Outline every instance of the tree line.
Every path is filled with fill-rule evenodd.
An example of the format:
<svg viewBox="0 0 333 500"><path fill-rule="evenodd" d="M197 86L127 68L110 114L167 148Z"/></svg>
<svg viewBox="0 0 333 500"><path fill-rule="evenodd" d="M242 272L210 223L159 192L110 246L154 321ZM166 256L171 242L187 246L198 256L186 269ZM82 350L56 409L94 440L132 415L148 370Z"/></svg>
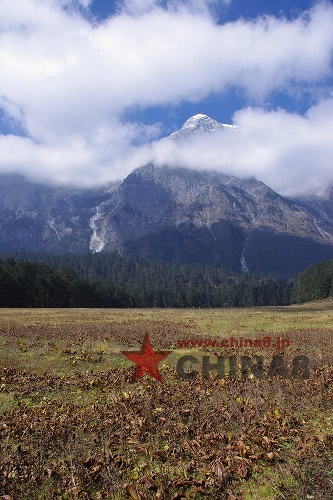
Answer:
<svg viewBox="0 0 333 500"><path fill-rule="evenodd" d="M291 303L302 303L307 301L323 299L330 297L333 297L333 260L319 263L306 269L295 277L291 294Z"/></svg>
<svg viewBox="0 0 333 500"><path fill-rule="evenodd" d="M0 261L0 307L176 307L180 308L195 307L244 307L278 305L287 305L290 300L290 285L272 276L232 272L218 267L194 265L182 265L168 264L132 257L126 257L110 254L74 254L58 255L36 254L21 254L14 257L3 257Z"/></svg>

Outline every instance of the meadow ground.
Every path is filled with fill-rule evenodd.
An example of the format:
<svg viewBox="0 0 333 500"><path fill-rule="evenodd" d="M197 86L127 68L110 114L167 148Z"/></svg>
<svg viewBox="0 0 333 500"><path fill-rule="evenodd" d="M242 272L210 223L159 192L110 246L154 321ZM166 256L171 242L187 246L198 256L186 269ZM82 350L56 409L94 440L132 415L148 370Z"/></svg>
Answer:
<svg viewBox="0 0 333 500"><path fill-rule="evenodd" d="M0 309L0 499L62 498L167 499L195 498L228 499L313 499L333 497L332 408L333 301L327 301L297 306L272 308L179 310L163 309L131 310L83 309ZM306 379L269 377L267 371L271 360L277 353L274 348L218 348L213 346L180 349L177 339L261 338L265 336L289 338L291 345L284 350L284 358L289 368L295 355L304 355L310 359L310 377ZM184 354L194 355L200 360L206 354L213 363L217 355L226 357L248 355L251 359L261 353L265 358L265 377L242 379L239 366L236 378L218 379L214 371L208 380L199 375L192 380L182 380L175 370L177 360ZM133 364L121 354L120 350L139 350L146 331L155 350L168 350L172 353L159 364L163 385L147 375L132 383Z"/></svg>

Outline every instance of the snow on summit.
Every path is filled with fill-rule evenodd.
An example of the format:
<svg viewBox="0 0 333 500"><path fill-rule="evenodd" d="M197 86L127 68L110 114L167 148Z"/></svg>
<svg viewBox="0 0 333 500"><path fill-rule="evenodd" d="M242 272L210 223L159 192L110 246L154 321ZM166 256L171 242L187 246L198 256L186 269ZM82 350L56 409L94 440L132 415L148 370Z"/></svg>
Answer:
<svg viewBox="0 0 333 500"><path fill-rule="evenodd" d="M180 139L189 138L193 134L207 134L215 131L219 129L236 129L236 126L227 124L223 124L215 120L204 114L196 114L188 119L181 128L181 129L176 132L172 133L168 138L175 139Z"/></svg>

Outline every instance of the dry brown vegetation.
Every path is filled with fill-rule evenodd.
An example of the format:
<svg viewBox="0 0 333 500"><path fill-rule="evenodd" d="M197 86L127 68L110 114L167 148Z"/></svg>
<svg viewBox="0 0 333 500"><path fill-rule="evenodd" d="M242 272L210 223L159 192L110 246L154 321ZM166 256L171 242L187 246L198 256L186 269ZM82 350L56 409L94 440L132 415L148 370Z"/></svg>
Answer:
<svg viewBox="0 0 333 500"><path fill-rule="evenodd" d="M219 310L0 310L0 429L1 445L0 468L0 497L10 499L58 498L173 499L189 498L230 499L283 498L290 499L333 498L332 421L332 400L333 306L331 302L283 308ZM288 337L293 342L284 355L289 365L294 355L303 354L311 359L311 372L308 380L272 378L237 380L198 377L190 382L180 379L175 370L176 361L181 354L210 354L213 363L216 355L257 355L258 349L216 349L179 350L176 339L241 336L260 338L263 333ZM160 384L148 376L135 383L130 382L134 366L119 353L122 349L139 349L147 330L155 350L169 348L173 353L160 364L164 384ZM272 349L261 349L269 363L275 353Z"/></svg>

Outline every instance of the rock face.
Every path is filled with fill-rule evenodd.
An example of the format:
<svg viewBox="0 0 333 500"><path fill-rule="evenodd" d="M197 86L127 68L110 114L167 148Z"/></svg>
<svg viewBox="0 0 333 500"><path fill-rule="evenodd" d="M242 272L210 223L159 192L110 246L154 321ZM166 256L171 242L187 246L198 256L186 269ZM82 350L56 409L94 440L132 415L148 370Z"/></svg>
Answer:
<svg viewBox="0 0 333 500"><path fill-rule="evenodd" d="M242 179L213 172L202 172L179 168L159 167L150 164L132 172L123 182L115 183L99 189L86 189L62 188L34 183L16 175L0 175L0 252L10 252L20 249L31 251L60 252L114 252L176 263L193 263L219 265L246 272L270 273L287 278L317 262L333 258L333 189L324 194L296 200L283 197L255 178ZM228 127L202 115L197 115L186 122L180 131L171 136L171 140L186 140L187 133L213 133L216 127Z"/></svg>
<svg viewBox="0 0 333 500"><path fill-rule="evenodd" d="M70 188L59 188L31 182L18 175L1 175L0 176L0 251L9 252L18 250L56 252L83 252L88 251L93 232L91 226L91 220L95 214L96 208L109 196L113 189L117 188L118 184L108 186L104 189L94 190L81 190Z"/></svg>
<svg viewBox="0 0 333 500"><path fill-rule="evenodd" d="M157 168L151 164L135 171L129 175L115 192L105 212L104 250L115 251L171 262L184 263L218 264L236 270L265 272L287 277L316 261L333 258L333 224L328 220L324 220L318 211L301 203L281 197L263 183L253 179L242 180L216 173L191 171L184 169Z"/></svg>
<svg viewBox="0 0 333 500"><path fill-rule="evenodd" d="M213 172L203 172L148 165L134 171L120 184L111 185L104 189L88 190L61 189L32 183L17 176L2 176L0 196L0 250L7 251L22 249L33 251L66 252L114 252L139 256L177 263L192 263L220 265L236 270L273 273L283 277L289 277L313 263L333 257L333 223L328 201L323 200L326 212L318 201L290 200L279 195L264 184L254 178L243 180Z"/></svg>

